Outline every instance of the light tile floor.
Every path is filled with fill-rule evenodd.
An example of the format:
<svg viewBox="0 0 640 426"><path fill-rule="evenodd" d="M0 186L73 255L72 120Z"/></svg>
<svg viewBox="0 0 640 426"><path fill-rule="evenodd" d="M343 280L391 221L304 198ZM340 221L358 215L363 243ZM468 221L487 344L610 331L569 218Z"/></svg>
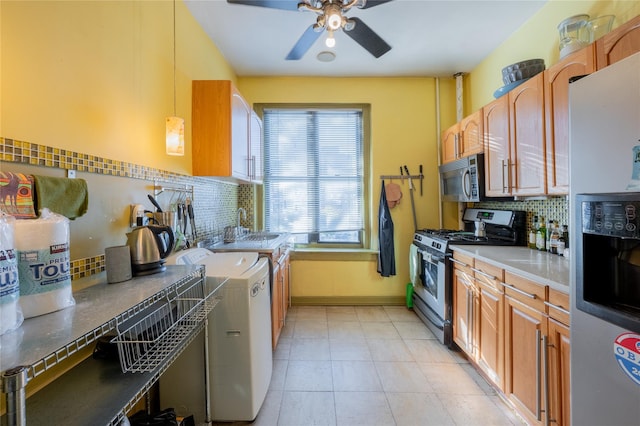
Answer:
<svg viewBox="0 0 640 426"><path fill-rule="evenodd" d="M253 425L276 426L334 425L339 426L375 425L422 426L440 425L491 426L524 424L467 361L463 356L442 346L413 312L402 306L307 306L290 308L285 327L274 355L274 368L270 387L264 403Z"/></svg>

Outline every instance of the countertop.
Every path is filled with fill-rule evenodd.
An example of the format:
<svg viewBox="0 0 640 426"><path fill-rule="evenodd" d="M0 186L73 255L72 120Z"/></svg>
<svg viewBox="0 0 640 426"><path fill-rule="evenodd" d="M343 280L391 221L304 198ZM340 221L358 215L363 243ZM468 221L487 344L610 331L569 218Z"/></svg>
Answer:
<svg viewBox="0 0 640 426"><path fill-rule="evenodd" d="M451 245L452 250L470 255L480 260L487 262L524 277L548 286L556 290L569 293L570 285L570 270L571 260L565 257L535 250L525 247L501 246L457 245Z"/></svg>

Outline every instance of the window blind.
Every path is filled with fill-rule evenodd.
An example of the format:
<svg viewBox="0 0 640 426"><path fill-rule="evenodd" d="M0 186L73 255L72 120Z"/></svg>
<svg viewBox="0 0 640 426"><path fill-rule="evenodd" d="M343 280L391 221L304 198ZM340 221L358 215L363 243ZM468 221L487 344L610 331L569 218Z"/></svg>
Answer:
<svg viewBox="0 0 640 426"><path fill-rule="evenodd" d="M270 231L295 233L297 243L361 244L364 227L364 210L363 136L362 109L310 109L270 108L263 111L265 151L265 226Z"/></svg>

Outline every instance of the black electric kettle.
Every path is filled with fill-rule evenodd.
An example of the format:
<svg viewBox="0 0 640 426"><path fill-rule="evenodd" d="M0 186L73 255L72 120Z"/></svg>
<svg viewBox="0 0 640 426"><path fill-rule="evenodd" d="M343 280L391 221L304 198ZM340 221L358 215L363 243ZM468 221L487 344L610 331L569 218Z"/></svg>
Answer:
<svg viewBox="0 0 640 426"><path fill-rule="evenodd" d="M130 248L132 269L133 275L136 276L148 275L164 271L166 270L165 259L172 251L174 244L174 235L171 227L162 225L149 225L134 228L131 232L127 234L127 244Z"/></svg>

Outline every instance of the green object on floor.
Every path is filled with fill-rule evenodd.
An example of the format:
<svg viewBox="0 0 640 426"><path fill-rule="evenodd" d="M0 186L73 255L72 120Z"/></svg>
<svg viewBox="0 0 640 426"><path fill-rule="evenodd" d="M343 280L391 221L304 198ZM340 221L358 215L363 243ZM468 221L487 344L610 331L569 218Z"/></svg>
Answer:
<svg viewBox="0 0 640 426"><path fill-rule="evenodd" d="M411 283L407 283L406 288L406 304L407 308L412 308L413 306L412 295L413 297L413 284Z"/></svg>

